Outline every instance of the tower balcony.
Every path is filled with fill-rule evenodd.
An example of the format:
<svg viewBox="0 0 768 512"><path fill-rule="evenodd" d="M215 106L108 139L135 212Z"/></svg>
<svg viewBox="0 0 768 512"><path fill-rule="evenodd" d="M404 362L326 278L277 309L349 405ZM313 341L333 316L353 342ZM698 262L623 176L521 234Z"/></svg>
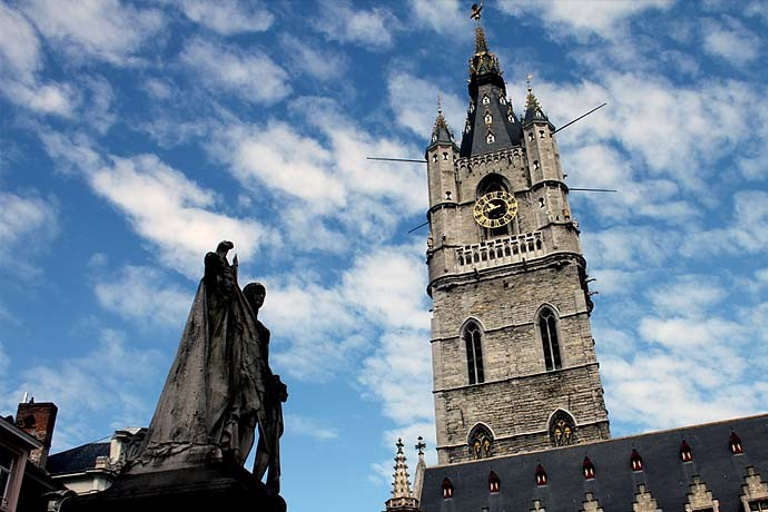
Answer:
<svg viewBox="0 0 768 512"><path fill-rule="evenodd" d="M459 271L469 271L473 269L480 269L521 262L525 259L540 257L545 255L544 239L541 231L534 232L489 240L476 244L466 245L455 249L457 267Z"/></svg>

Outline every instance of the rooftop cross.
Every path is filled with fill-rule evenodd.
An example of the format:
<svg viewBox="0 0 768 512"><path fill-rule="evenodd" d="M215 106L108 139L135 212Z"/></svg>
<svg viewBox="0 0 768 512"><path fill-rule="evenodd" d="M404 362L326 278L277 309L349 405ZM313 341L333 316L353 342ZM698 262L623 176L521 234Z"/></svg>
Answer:
<svg viewBox="0 0 768 512"><path fill-rule="evenodd" d="M426 444L425 444L422 436L418 436L418 442L415 446L415 448L418 452L419 457L424 455L424 449L426 448Z"/></svg>

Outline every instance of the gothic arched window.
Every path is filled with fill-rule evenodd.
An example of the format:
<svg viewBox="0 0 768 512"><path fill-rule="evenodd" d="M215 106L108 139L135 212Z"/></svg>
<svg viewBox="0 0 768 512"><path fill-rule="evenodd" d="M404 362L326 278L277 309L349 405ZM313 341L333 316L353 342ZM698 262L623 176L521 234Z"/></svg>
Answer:
<svg viewBox="0 0 768 512"><path fill-rule="evenodd" d="M566 446L574 443L575 439L575 423L571 415L564 411L558 410L553 415L550 421L550 426L549 431L550 435L550 439L554 446Z"/></svg>
<svg viewBox="0 0 768 512"><path fill-rule="evenodd" d="M539 313L537 321L538 330L541 340L544 354L545 366L546 370L550 371L562 368L562 363L560 351L560 344L558 328L558 317L554 310L545 306Z"/></svg>
<svg viewBox="0 0 768 512"><path fill-rule="evenodd" d="M469 444L472 451L472 455L475 460L489 457L492 455L493 443L494 438L490 430L485 425L477 424L471 431L469 437Z"/></svg>
<svg viewBox="0 0 768 512"><path fill-rule="evenodd" d="M484 383L484 374L482 350L482 332L478 325L474 322L469 322L464 329L463 337L466 347L468 374L470 384Z"/></svg>

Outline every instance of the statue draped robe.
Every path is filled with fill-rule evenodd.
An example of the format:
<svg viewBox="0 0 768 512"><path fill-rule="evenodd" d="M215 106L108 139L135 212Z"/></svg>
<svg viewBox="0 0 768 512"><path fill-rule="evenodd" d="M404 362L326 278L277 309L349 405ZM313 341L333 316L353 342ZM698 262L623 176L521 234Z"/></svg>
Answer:
<svg viewBox="0 0 768 512"><path fill-rule="evenodd" d="M160 467L165 468L182 467L220 458L231 458L242 466L253 444L257 425L268 425L265 406L268 381L272 375L260 344L269 340L261 340L259 334L261 327L236 281L235 268L229 265L225 257L210 252L206 257L206 274L198 288L179 347L142 446L129 472L140 472Z"/></svg>

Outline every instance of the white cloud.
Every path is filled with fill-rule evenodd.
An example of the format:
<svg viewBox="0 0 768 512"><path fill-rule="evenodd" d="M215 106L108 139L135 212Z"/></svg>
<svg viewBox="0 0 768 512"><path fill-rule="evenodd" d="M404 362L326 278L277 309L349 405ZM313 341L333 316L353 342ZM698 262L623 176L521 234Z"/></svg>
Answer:
<svg viewBox="0 0 768 512"><path fill-rule="evenodd" d="M346 1L334 2L327 0L321 0L320 5L321 16L313 24L316 29L330 39L346 43L351 43L360 45L370 49L377 50L388 48L392 45L394 26L396 19L392 12L384 8L374 7L368 10L355 10L350 2Z"/></svg>
<svg viewBox="0 0 768 512"><path fill-rule="evenodd" d="M117 114L114 107L114 93L111 85L104 77L98 76L86 78L85 83L88 101L83 110L82 119L84 121L100 134L105 134L109 129L117 120Z"/></svg>
<svg viewBox="0 0 768 512"><path fill-rule="evenodd" d="M647 291L653 310L631 315L620 320L610 319L618 326L595 330L600 333L601 371L605 379L606 399L614 423L645 429L666 428L756 413L763 407L768 381L761 369L768 360L768 347L755 341L754 334L762 323L762 314L739 313L732 306L734 297L711 276L698 274L681 276L667 284L661 284ZM745 310L756 311L761 309L750 307L747 298L741 295L738 302ZM734 313L738 320L730 319Z"/></svg>
<svg viewBox="0 0 768 512"><path fill-rule="evenodd" d="M529 21L531 16L538 16L543 20L552 34L567 33L582 37L594 34L606 38L611 38L619 35L621 27L632 17L649 9L664 9L672 5L673 0L646 0L642 2L638 2L631 0L582 0L578 2L569 1L545 0L534 2L520 2L516 0L500 0L498 7L503 11L518 18Z"/></svg>
<svg viewBox="0 0 768 512"><path fill-rule="evenodd" d="M665 176L688 189L704 191L708 177L712 178L719 169L713 162L733 152L735 144L747 144L751 138L748 131L746 137L743 117L738 114L739 109L751 110L767 102L749 84L733 80L719 80L701 81L694 87L676 86L664 79L631 72L624 73L607 71L599 73L599 82L584 82L567 86L537 83L536 91L545 109L550 105L558 105L562 120L574 119L590 106L607 101L609 106L562 133L559 138L565 159L571 149L583 146L585 142L616 143L648 169L652 176ZM759 128L760 118L754 120L755 128Z"/></svg>
<svg viewBox="0 0 768 512"><path fill-rule="evenodd" d="M145 81L144 86L145 91L154 99L163 100L170 98L174 95L174 87L166 80L162 78L150 78Z"/></svg>
<svg viewBox="0 0 768 512"><path fill-rule="evenodd" d="M260 318L273 332L270 357L272 367L299 379L310 380L325 380L349 367L354 358L370 346L372 335L370 326L363 322L354 306L345 301L338 288L326 288L312 281L301 281L295 278L289 280L273 278L264 280L268 295Z"/></svg>
<svg viewBox="0 0 768 512"><path fill-rule="evenodd" d="M587 232L582 234L582 241L585 254L589 255L591 264L596 268L635 269L651 264L657 266L666 261L675 254L680 244L681 235L677 232L667 231L661 237L658 230L647 226L619 226L599 231Z"/></svg>
<svg viewBox="0 0 768 512"><path fill-rule="evenodd" d="M253 195L253 199L272 210L279 221L289 228L286 232L301 250L323 249L334 252L343 252L357 240L349 235L354 232L365 240L386 240L404 216L424 211L427 196L421 167L417 165L401 165L366 160L367 156L414 154L421 151L400 140L369 133L355 120L339 113L338 105L326 98L299 98L292 103L292 109L309 123L306 134L299 132L294 124L271 120L262 125L242 125L226 126L216 131L221 136L210 144L209 149Z"/></svg>
<svg viewBox="0 0 768 512"><path fill-rule="evenodd" d="M22 196L7 192L0 191L0 262L7 272L9 269L14 276L28 276L35 275L38 271L29 261L29 256L45 248L58 233L59 229L57 203L53 200L47 200L33 194ZM19 257L22 253L26 257Z"/></svg>
<svg viewBox="0 0 768 512"><path fill-rule="evenodd" d="M42 136L49 155L64 164L74 167L83 173L94 192L106 199L125 216L137 234L159 249L159 261L168 267L192 278L201 276L203 255L215 248L223 238L237 242L236 250L242 257L249 258L263 245L273 245L279 242L275 234L254 220L232 217L218 210L222 202L214 192L202 188L179 171L166 165L154 155L141 155L125 158L108 155L103 158L85 143L74 142L56 134L47 134Z"/></svg>
<svg viewBox="0 0 768 512"><path fill-rule="evenodd" d="M231 155L233 167L236 177L245 185L257 190L265 186L273 188L284 194L291 195L303 200L319 203L321 211L340 206L345 202L344 184L326 168L332 163L332 154L314 139L297 134L292 126L284 122L269 121L266 127L260 128L255 127L247 132L236 130L231 132L229 143L235 147L235 153ZM301 147L303 151L296 151L296 147Z"/></svg>
<svg viewBox="0 0 768 512"><path fill-rule="evenodd" d="M93 291L103 307L119 315L137 322L141 325L151 324L157 326L177 328L183 324L191 303L191 291L182 289L168 282L168 278L156 268L148 267L126 266L114 275L110 273L110 279L105 275L97 275Z"/></svg>
<svg viewBox="0 0 768 512"><path fill-rule="evenodd" d="M164 25L165 21L160 11L152 9L139 9L132 6L121 4L119 0L60 0L53 2L42 0L31 0L22 4L22 9L34 22L42 34L54 42L53 47L75 60L82 59L87 56L119 65L137 63L135 53L147 43L151 37L157 34Z"/></svg>
<svg viewBox="0 0 768 512"><path fill-rule="evenodd" d="M55 364L42 364L23 371L14 378L14 387L2 405L15 408L16 402L26 390L39 402L53 401L59 406L59 414L53 449L62 449L113 433L94 430L94 425L112 423L121 427L146 424L154 404L152 398L156 392L150 386L160 375L165 363L161 354L154 350L144 351L128 347L121 334L110 330L105 330L98 333L99 340L91 352L81 357L72 357L57 360ZM95 414L107 420L100 422L91 421Z"/></svg>
<svg viewBox="0 0 768 512"><path fill-rule="evenodd" d="M652 304L656 310L669 312L676 316L693 317L702 317L712 308L723 300L727 296L727 291L709 276L703 275L688 275L677 277L674 282L659 285L648 293Z"/></svg>
<svg viewBox="0 0 768 512"><path fill-rule="evenodd" d="M34 29L20 12L3 3L0 7L0 54L3 66L3 74L14 73L26 81L31 81L33 76L41 68L40 43Z"/></svg>
<svg viewBox="0 0 768 512"><path fill-rule="evenodd" d="M705 255L740 254L753 254L763 252L768 244L768 193L761 190L747 190L738 192L733 195L733 211L729 224L721 228L694 230L688 232L680 250L685 256L692 257Z"/></svg>
<svg viewBox="0 0 768 512"><path fill-rule="evenodd" d="M417 77L407 72L397 71L389 74L387 84L389 106L394 113L398 124L410 130L425 142L429 140L437 115L437 104L438 94L442 97L444 115L456 138L456 143L460 143L462 130L464 125L466 106L466 101L454 95L443 93L433 81L428 81Z"/></svg>
<svg viewBox="0 0 768 512"><path fill-rule="evenodd" d="M392 329L425 329L429 324L429 314L422 309L426 285L425 274L421 257L415 256L419 248L397 246L377 250L376 252L364 255L356 260L353 267L343 276L341 285L345 298L352 304L357 304L376 325L384 325Z"/></svg>
<svg viewBox="0 0 768 512"><path fill-rule="evenodd" d="M436 32L454 37L463 35L469 37L471 32L468 28L468 19L470 11L467 4L458 0L442 0L438 8L433 0L412 0L410 3L414 16L422 25L426 25Z"/></svg>
<svg viewBox="0 0 768 512"><path fill-rule="evenodd" d="M406 400L405 393L394 389L405 375L418 381L429 380L428 374L418 374L425 362L408 352L414 345L417 333L421 333L420 355L426 355L428 368L429 345L427 332L428 318L423 302L425 283L422 260L414 246L381 247L356 258L348 269L329 286L319 285L319 279L311 275L266 277L263 281L269 292L260 318L273 332L271 359L275 366L299 379L324 380L348 367L372 348L378 347L368 366L379 364L388 366L398 361L392 347L403 348L410 364L399 364L385 375L369 376L388 383L386 391L376 389L372 381L365 391L373 398L383 400ZM390 279L394 272L404 275L403 279ZM365 379L368 372L364 370L360 378Z"/></svg>
<svg viewBox="0 0 768 512"><path fill-rule="evenodd" d="M310 437L319 441L328 441L339 437L339 429L327 426L322 422L316 419L294 414L285 414L284 421L287 430L290 434Z"/></svg>
<svg viewBox="0 0 768 512"><path fill-rule="evenodd" d="M252 103L271 105L291 94L288 73L266 54L256 48L249 48L247 52L231 45L224 45L204 40L198 37L187 42L181 54L181 61L189 67L195 74L193 78L214 91L224 90Z"/></svg>
<svg viewBox="0 0 768 512"><path fill-rule="evenodd" d="M218 33L226 36L240 33L263 32L270 28L274 21L274 17L269 11L258 5L242 3L235 0L177 0L176 4L188 18Z"/></svg>
<svg viewBox="0 0 768 512"><path fill-rule="evenodd" d="M735 19L727 17L717 20L709 20L702 24L704 47L705 51L739 67L745 66L759 57L761 53L761 39Z"/></svg>
<svg viewBox="0 0 768 512"><path fill-rule="evenodd" d="M42 57L40 49L40 42L32 26L20 12L4 4L0 4L0 68L4 71L0 77L0 91L13 102L38 113L59 115L65 117L70 117L75 106L74 92L69 85L52 82L41 82L39 77L42 66Z"/></svg>
<svg viewBox="0 0 768 512"><path fill-rule="evenodd" d="M293 63L293 68L303 71L315 78L324 81L338 79L348 69L348 58L343 54L334 52L330 50L323 50L314 45L309 44L291 35L283 34L280 38L280 42L283 49L289 53L289 56Z"/></svg>

